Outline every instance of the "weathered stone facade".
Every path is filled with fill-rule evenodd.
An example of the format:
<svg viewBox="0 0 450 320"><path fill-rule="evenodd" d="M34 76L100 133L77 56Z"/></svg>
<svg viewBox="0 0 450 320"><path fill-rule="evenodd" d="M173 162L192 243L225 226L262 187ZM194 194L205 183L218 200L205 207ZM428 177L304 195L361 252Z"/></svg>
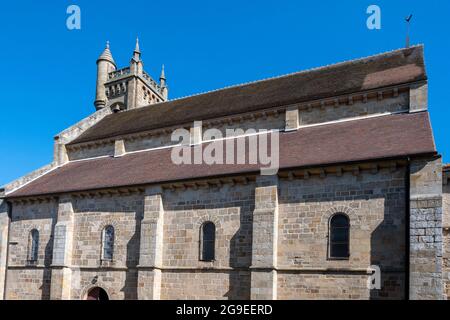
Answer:
<svg viewBox="0 0 450 320"><path fill-rule="evenodd" d="M89 190L69 190L59 193L15 197L13 193L42 176L56 173L68 164L98 157L122 157L128 154L173 146L170 127L109 137L100 140L69 144L115 110L113 106L134 88L120 90L120 81L130 76L132 69L144 76L138 46L132 60L133 68L117 70L109 50L100 57L95 114L55 137L55 161L50 165L6 186L0 201L0 297L7 299L87 299L92 288L102 288L110 299L441 299L450 294L450 219L449 172L442 169L440 156L436 153L421 156L405 154L394 157L361 159L357 161L285 168L270 177L247 171L220 177L206 175L188 180L105 187ZM213 127L224 134L226 129L265 129L290 134L312 126L330 126L337 122L349 122L401 113L426 112L427 81L417 84L405 83L323 99L276 106L239 114L231 114L212 119L198 119L204 123L192 122L180 123L178 127L190 129L190 145L201 144L203 131ZM338 260L330 255L330 219L338 213L349 219L349 256ZM215 225L214 260L202 260L202 227L207 221ZM143 90L122 103L132 109L150 102L152 92ZM369 287L374 265L380 269L380 288ZM33 243L30 234L33 229L38 231L37 259L32 259ZM168 98L164 74L162 86L155 86L161 100ZM114 231L110 257L105 230L110 226ZM119 92L111 91L115 80L119 85Z"/></svg>
<svg viewBox="0 0 450 320"><path fill-rule="evenodd" d="M442 278L442 253L443 249L442 238L442 184L435 181L442 181L442 167L441 158L433 161L427 159L412 161L411 168L410 201L410 293L412 299L426 298L431 299L441 299L443 294L442 287L443 283Z"/></svg>
<svg viewBox="0 0 450 320"><path fill-rule="evenodd" d="M290 180L286 178L265 181L249 179L248 183L193 189L162 189L156 195L146 195L145 190L128 195L78 195L70 198L74 231L65 230L66 241L72 236L71 262L69 266L73 287L66 298L81 299L92 285L91 281L96 275L112 299L147 299L156 296L162 299L238 299L261 298L296 299L360 299L379 298L404 299L405 257L405 166L394 169L388 167L377 172L363 171L356 175L351 172L323 177L318 175ZM50 299L50 283L55 282L55 251L53 247L58 237L57 226L61 223L63 206L52 200L13 205L10 243L14 243L9 256L7 298ZM328 259L328 221L335 212L345 212L351 220L350 259L342 261ZM212 262L199 261L200 226L206 221L213 221L216 226L216 259ZM115 227L116 233L114 260L105 264L101 259L101 235L103 227L110 224ZM27 233L36 227L42 235L38 264L27 267ZM378 264L382 271L382 290L367 290L367 267Z"/></svg>
<svg viewBox="0 0 450 320"><path fill-rule="evenodd" d="M280 191L279 243L278 266L292 271L284 271L282 276L286 297L292 297L292 291L305 298L320 298L328 295L322 296L321 290L343 290L337 296L341 298L388 298L399 299L404 297L405 258L403 252L405 245L405 167L394 170L387 168L376 173L364 172L358 175L346 173L339 177L329 175L325 178L315 177L304 180L299 180L294 183L285 180ZM334 213L344 213L349 216L351 229L350 238L350 249L351 255L348 260L336 260L328 259L328 222ZM360 282L367 269L370 265L378 265L381 269L382 290L367 290L366 281ZM317 273L315 283L318 291L302 291L301 282L290 289L289 284L299 282L298 276L303 277L305 282L313 281L310 273ZM341 277L354 281L351 291L339 283L343 281ZM333 269L342 269L337 278L333 276ZM309 288L305 283L304 288Z"/></svg>

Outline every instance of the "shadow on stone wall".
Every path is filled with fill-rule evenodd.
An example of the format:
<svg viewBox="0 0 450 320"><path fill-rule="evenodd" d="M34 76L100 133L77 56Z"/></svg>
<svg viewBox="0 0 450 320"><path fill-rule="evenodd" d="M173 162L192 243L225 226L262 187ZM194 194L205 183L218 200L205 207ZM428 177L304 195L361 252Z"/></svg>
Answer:
<svg viewBox="0 0 450 320"><path fill-rule="evenodd" d="M254 207L253 206L249 207L239 206L240 217L239 228L231 238L229 242L229 267L233 269L227 272L228 276L229 286L228 291L223 295L229 300L249 300L251 287L249 266L251 266L252 246L252 237L253 219L252 219Z"/></svg>
<svg viewBox="0 0 450 320"><path fill-rule="evenodd" d="M405 263L406 259L405 240L405 221L406 223L405 196L403 189L397 193L391 193L386 196L384 207L384 216L383 220L375 229L371 235L371 242L370 259L371 265L379 266L381 271L381 289L370 289L370 300L396 300L405 298Z"/></svg>
<svg viewBox="0 0 450 320"><path fill-rule="evenodd" d="M251 259L252 253L251 249L252 239L252 224L251 213L244 214L241 210L240 221L240 226L237 232L233 236L230 241L229 266L235 270L229 271L229 290L224 296L231 300L249 300L251 292L250 271L248 271L251 264Z"/></svg>
<svg viewBox="0 0 450 320"><path fill-rule="evenodd" d="M50 300L51 280L51 267L53 250L53 246L54 232L56 221L54 218L52 221L52 229L51 227L52 232L50 238L45 247L44 263L43 278L41 288L40 286L41 292L41 300Z"/></svg>
<svg viewBox="0 0 450 320"><path fill-rule="evenodd" d="M140 243L140 235L141 221L142 217L138 217L140 218L136 218L135 232L130 239L127 244L126 257L126 265L127 269L125 277L125 283L121 291L123 291L125 300L138 300L138 277L137 266L139 261Z"/></svg>

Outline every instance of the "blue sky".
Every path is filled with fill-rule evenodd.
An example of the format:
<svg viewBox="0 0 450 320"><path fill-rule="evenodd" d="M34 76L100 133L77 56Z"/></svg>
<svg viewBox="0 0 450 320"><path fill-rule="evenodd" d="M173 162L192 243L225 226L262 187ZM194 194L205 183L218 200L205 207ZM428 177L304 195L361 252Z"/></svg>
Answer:
<svg viewBox="0 0 450 320"><path fill-rule="evenodd" d="M450 162L450 142L447 124L450 114L447 104L450 69L449 56L450 48L448 18L450 10L450 1L357 0L325 1L221 1L131 1L127 4L122 1L90 1L84 0L62 1L3 1L0 8L1 49L0 54L1 79L0 170L0 185L6 183L50 162L52 158L54 135L92 113L95 90L96 59L103 49L106 41L110 41L113 55L119 67L128 65L134 46L135 36L139 36L146 70L157 79L162 64L165 64L171 99L230 85L256 80L375 54L403 47L405 43L405 16L413 12L412 44L424 43L428 75L430 79L430 99L429 105L437 147L446 162ZM368 30L366 26L366 8L372 4L380 5L382 15L382 30ZM71 3L81 7L81 30L67 30L66 25L66 9Z"/></svg>

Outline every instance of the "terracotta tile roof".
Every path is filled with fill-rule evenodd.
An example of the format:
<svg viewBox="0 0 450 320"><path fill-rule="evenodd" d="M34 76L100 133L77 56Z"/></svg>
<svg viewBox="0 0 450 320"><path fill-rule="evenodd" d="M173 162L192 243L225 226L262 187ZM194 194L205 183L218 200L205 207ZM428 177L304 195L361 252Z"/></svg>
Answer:
<svg viewBox="0 0 450 320"><path fill-rule="evenodd" d="M423 80L427 78L424 64L423 49L422 45L361 59L270 79L246 84L158 104L110 115L88 130L70 144L96 140L186 123L196 120L202 120L258 110L273 107L325 98L367 90Z"/></svg>
<svg viewBox="0 0 450 320"><path fill-rule="evenodd" d="M280 134L280 168L306 167L407 156L436 153L428 113L421 112L413 114L401 114L377 117L304 128L293 132ZM108 188L113 187L139 185L217 176L255 172L259 172L259 167L255 165L174 165L171 160L171 149L160 149L130 154L117 158L102 158L69 163L49 173L7 196L16 197Z"/></svg>

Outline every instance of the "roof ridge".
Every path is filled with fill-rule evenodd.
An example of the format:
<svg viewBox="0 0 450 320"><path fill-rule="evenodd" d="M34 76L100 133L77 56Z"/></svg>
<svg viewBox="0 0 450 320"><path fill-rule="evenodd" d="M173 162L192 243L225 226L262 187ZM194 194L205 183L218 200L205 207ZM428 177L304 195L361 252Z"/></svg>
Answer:
<svg viewBox="0 0 450 320"><path fill-rule="evenodd" d="M303 70L266 78L231 85L220 88L196 93L189 95L184 96L154 104L149 105L142 107L144 108L150 106L154 107L156 105L186 99L197 96L234 88L241 87L262 82L278 79L301 74L314 71L318 71L333 67L341 66L341 65L353 63L371 59L377 57L385 56L402 51L410 49L424 47L423 43L405 48L400 48L376 54L358 58L349 60L346 60L338 62L311 68ZM137 110L137 109L126 110L126 111Z"/></svg>
<svg viewBox="0 0 450 320"><path fill-rule="evenodd" d="M322 66L288 74L235 85L206 92L196 94L121 112L116 115L109 115L72 142L76 143L104 138L115 134L123 134L177 125L196 120L207 119L270 108L302 102L330 98L363 91L372 90L403 84L426 80L423 52L423 47L419 46L409 47L370 56ZM404 72L399 73L395 70L399 67L405 67Z"/></svg>

